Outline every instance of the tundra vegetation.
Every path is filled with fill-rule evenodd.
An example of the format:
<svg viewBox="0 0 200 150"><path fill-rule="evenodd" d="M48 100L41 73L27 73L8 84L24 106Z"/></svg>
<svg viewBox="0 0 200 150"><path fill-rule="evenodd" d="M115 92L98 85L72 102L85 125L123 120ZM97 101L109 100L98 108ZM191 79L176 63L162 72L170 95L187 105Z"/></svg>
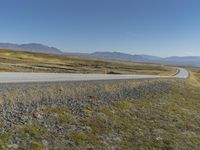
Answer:
<svg viewBox="0 0 200 150"><path fill-rule="evenodd" d="M1 102L0 109L0 118L1 122L0 135L0 145L1 149L36 149L40 150L44 149L67 149L71 150L98 149L117 149L121 150L128 149L170 150L177 149L183 150L194 149L199 149L200 143L200 102L199 69L192 68L190 79L170 79L138 80L101 81L79 82L51 83L15 84L2 84L0 87L0 98Z"/></svg>
<svg viewBox="0 0 200 150"><path fill-rule="evenodd" d="M175 73L176 69L173 67L168 66L162 67L161 65L149 64L142 64L130 62L125 62L100 60L93 58L80 57L76 57L60 55L46 54L38 53L26 52L7 50L0 49L0 71L4 71L27 72L53 72L76 73L99 73L122 74L151 74L158 75L161 73L164 75L171 75Z"/></svg>
<svg viewBox="0 0 200 150"><path fill-rule="evenodd" d="M178 149L182 150L195 149L200 149L200 111L200 103L199 99L200 95L200 68L188 68L190 71L190 78L186 80L182 79L165 79L139 80L121 80L78 82L33 83L4 84L0 84L0 149L15 149L24 150L31 149L35 150L58 149L80 150L105 149L111 150L116 149L132 149L167 150ZM98 73L102 73L106 70L110 73L129 73L158 74L162 72L166 75L173 74L176 70L172 67L167 66L162 68L158 65L151 65L126 62L104 61L93 59L42 54L38 53L22 52L18 52L6 50L0 50L0 65L1 71L67 72Z"/></svg>

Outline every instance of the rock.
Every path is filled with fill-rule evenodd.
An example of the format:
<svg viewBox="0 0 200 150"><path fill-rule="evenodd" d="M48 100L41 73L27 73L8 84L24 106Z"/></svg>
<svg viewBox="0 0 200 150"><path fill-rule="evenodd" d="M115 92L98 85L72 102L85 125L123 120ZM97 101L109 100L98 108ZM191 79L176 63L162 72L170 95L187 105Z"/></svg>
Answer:
<svg viewBox="0 0 200 150"><path fill-rule="evenodd" d="M33 116L37 119L41 119L39 120L43 119L43 114L44 116L43 112L36 112L32 114L34 115Z"/></svg>

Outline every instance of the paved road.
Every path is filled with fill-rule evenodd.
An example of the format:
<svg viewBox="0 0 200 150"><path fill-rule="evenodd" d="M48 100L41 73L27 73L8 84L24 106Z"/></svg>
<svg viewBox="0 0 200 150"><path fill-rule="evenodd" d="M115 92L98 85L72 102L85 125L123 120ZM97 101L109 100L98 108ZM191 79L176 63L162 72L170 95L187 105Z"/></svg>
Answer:
<svg viewBox="0 0 200 150"><path fill-rule="evenodd" d="M185 79L189 77L189 73L186 69L182 68L178 68L179 70L178 74L175 74L177 75L170 77L173 78L175 77L176 78L185 78Z"/></svg>
<svg viewBox="0 0 200 150"><path fill-rule="evenodd" d="M121 79L149 79L160 78L160 76L152 75L126 75L98 74L80 74L62 73L25 73L7 72L3 72L1 73L0 74L0 83L15 83L34 82L44 82L63 81L78 81L97 80L102 80ZM164 76L161 78L187 78L189 75L188 71L186 69L180 68L179 67L179 72L177 75L173 76Z"/></svg>

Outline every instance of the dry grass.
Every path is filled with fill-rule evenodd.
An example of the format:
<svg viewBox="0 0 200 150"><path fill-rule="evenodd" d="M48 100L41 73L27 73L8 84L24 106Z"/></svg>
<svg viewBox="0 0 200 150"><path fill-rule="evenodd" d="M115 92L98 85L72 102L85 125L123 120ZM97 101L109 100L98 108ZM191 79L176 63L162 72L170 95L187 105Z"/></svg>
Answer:
<svg viewBox="0 0 200 150"><path fill-rule="evenodd" d="M175 73L176 69L173 67L168 66L162 67L160 65L150 64L143 64L127 62L113 61L103 61L92 58L69 57L69 56L54 55L37 53L25 52L21 52L6 50L0 50L0 71L15 71L20 72L18 71L33 72L56 72L79 73L109 73L136 74L155 74L170 75Z"/></svg>
<svg viewBox="0 0 200 150"><path fill-rule="evenodd" d="M200 68L187 68L187 70L189 70L190 76L189 80L190 78L190 83L194 86L200 87Z"/></svg>
<svg viewBox="0 0 200 150"><path fill-rule="evenodd" d="M19 149L50 149L53 147L57 149L128 149L172 150L175 149L181 150L194 149L199 150L200 141L200 131L199 127L200 121L199 113L200 105L200 88L195 84L199 79L198 73L200 69L196 68L190 68L192 74L188 80L177 79L147 80L134 80L108 81L74 82L61 83L29 84L10 84L1 86L1 116L0 114L1 125L0 144L1 148L16 147Z"/></svg>

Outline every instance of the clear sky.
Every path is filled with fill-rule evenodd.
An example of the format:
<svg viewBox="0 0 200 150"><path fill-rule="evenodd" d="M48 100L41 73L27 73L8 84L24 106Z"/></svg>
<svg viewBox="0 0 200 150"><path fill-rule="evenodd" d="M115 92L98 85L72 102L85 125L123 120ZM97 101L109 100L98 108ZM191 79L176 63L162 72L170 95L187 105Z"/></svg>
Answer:
<svg viewBox="0 0 200 150"><path fill-rule="evenodd" d="M147 54L159 56L166 56L177 55L181 56L186 55L200 55L200 0L0 0L0 42L25 43L41 43L56 47L68 52L83 52L106 51L117 51L135 54Z"/></svg>

